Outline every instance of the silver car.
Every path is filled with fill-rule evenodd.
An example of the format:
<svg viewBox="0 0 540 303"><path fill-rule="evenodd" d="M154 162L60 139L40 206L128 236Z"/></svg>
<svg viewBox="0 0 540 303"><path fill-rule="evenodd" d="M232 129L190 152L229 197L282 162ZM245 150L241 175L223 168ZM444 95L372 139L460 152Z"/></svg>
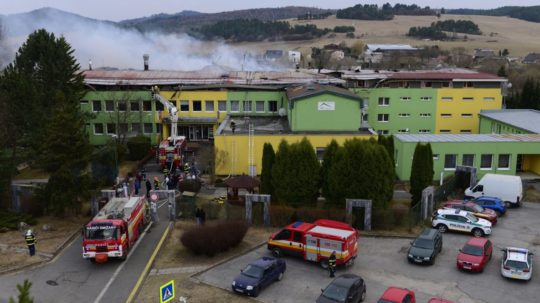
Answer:
<svg viewBox="0 0 540 303"><path fill-rule="evenodd" d="M532 276L532 266L533 268L532 259L533 254L528 249L512 247L508 247L503 250L503 257L501 265L501 275L507 278L523 280L530 280Z"/></svg>

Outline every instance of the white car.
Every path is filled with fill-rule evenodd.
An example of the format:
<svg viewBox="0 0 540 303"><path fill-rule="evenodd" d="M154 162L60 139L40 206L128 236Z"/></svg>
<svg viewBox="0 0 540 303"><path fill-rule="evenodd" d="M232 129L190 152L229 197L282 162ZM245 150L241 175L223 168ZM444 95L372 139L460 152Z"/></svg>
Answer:
<svg viewBox="0 0 540 303"><path fill-rule="evenodd" d="M492 223L487 220L476 217L469 212L456 209L439 209L434 212L432 218L432 226L436 228L443 233L449 230L472 233L474 236L479 237L491 234Z"/></svg>
<svg viewBox="0 0 540 303"><path fill-rule="evenodd" d="M530 280L532 276L532 254L528 249L511 247L506 247L508 248L503 249L503 257L501 265L501 275L507 278L525 280Z"/></svg>

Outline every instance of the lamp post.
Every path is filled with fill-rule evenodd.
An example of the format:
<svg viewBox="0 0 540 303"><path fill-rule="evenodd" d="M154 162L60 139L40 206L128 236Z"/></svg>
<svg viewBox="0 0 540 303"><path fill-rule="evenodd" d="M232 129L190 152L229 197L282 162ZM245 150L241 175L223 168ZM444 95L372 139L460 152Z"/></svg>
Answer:
<svg viewBox="0 0 540 303"><path fill-rule="evenodd" d="M114 149L115 168L116 174L116 184L119 184L119 174L118 159L117 148L117 144L116 139L119 137L115 134L111 134L111 138L113 139Z"/></svg>

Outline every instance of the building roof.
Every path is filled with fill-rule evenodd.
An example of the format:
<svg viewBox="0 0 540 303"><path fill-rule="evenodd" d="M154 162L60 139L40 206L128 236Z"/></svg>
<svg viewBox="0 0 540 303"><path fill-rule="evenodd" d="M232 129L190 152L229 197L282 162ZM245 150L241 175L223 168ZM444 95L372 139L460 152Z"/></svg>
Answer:
<svg viewBox="0 0 540 303"><path fill-rule="evenodd" d="M371 51L404 51L418 50L418 48L415 48L410 45L406 44L367 44L367 49Z"/></svg>
<svg viewBox="0 0 540 303"><path fill-rule="evenodd" d="M457 142L455 143L464 142L540 142L540 134L395 134L394 137L401 142L432 142Z"/></svg>
<svg viewBox="0 0 540 303"><path fill-rule="evenodd" d="M343 72L342 79L368 80L372 79L403 80L431 80L468 81L479 81L502 82L506 82L506 79L490 74L466 69L452 68L451 69L431 70L398 71L388 70L361 70L356 72L350 71Z"/></svg>
<svg viewBox="0 0 540 303"><path fill-rule="evenodd" d="M323 94L331 94L355 100L362 101L360 97L350 91L346 89L334 86L328 85L311 84L309 85L304 85L295 87L287 88L286 91L289 100L294 102L294 101Z"/></svg>
<svg viewBox="0 0 540 303"><path fill-rule="evenodd" d="M524 63L533 63L537 61L540 61L540 53L529 53L523 60Z"/></svg>
<svg viewBox="0 0 540 303"><path fill-rule="evenodd" d="M479 115L490 119L498 121L536 134L540 134L540 111L531 109L507 109L503 110L482 110Z"/></svg>
<svg viewBox="0 0 540 303"><path fill-rule="evenodd" d="M162 85L219 85L223 84L250 85L284 85L316 83L333 84L345 84L344 80L339 79L325 75L306 72L289 70L283 71L225 71L213 70L191 71L174 71L152 70L147 71L137 70L109 70L96 69L83 71L85 78L85 83L92 85L128 85L139 86Z"/></svg>

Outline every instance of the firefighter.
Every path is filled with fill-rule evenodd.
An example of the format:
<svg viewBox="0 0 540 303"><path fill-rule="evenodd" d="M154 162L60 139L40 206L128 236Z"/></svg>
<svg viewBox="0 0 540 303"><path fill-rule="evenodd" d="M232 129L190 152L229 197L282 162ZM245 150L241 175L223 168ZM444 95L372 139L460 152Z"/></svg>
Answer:
<svg viewBox="0 0 540 303"><path fill-rule="evenodd" d="M154 190L159 190L159 179L156 175L154 178Z"/></svg>
<svg viewBox="0 0 540 303"><path fill-rule="evenodd" d="M336 265L336 253L337 252L333 251L328 260L328 265L330 276L331 278L335 277Z"/></svg>
<svg viewBox="0 0 540 303"><path fill-rule="evenodd" d="M34 235L31 229L28 229L25 235L25 240L29 250L29 254L30 256L34 256L35 254L35 246L36 240Z"/></svg>
<svg viewBox="0 0 540 303"><path fill-rule="evenodd" d="M190 167L188 163L186 162L184 165L184 173L186 177L186 179L189 179L188 175L189 176Z"/></svg>

